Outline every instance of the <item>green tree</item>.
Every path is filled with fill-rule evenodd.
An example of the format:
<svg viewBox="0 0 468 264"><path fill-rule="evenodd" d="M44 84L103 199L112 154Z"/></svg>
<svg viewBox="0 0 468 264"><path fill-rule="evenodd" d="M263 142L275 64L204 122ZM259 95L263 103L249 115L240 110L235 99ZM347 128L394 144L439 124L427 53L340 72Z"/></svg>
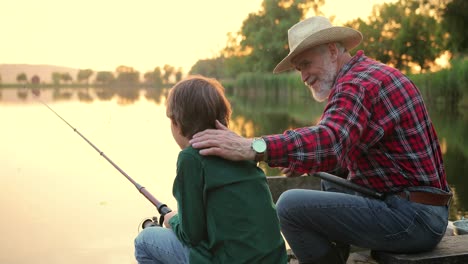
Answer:
<svg viewBox="0 0 468 264"><path fill-rule="evenodd" d="M27 83L28 79L26 73L22 72L23 73L19 73L16 78L17 82L22 83Z"/></svg>
<svg viewBox="0 0 468 264"><path fill-rule="evenodd" d="M181 81L183 73L182 68L179 68L175 73L175 81L177 82Z"/></svg>
<svg viewBox="0 0 468 264"><path fill-rule="evenodd" d="M150 85L154 85L156 87L160 87L163 85L163 81L162 72L160 67L155 67L153 71L146 72L143 77L146 84Z"/></svg>
<svg viewBox="0 0 468 264"><path fill-rule="evenodd" d="M240 56L232 56L224 59L224 76L228 78L234 78L240 74L238 73L248 72L250 71L249 66L246 61L247 61L248 56L244 55Z"/></svg>
<svg viewBox="0 0 468 264"><path fill-rule="evenodd" d="M119 84L129 85L130 84L138 84L139 82L139 78L140 76L138 71L134 70L134 68L132 67L122 65L116 68L117 75L117 79L116 79Z"/></svg>
<svg viewBox="0 0 468 264"><path fill-rule="evenodd" d="M160 87L162 86L163 82L162 75L162 71L160 67L155 67L155 69L153 71L155 83L155 86Z"/></svg>
<svg viewBox="0 0 468 264"><path fill-rule="evenodd" d="M64 81L66 83L71 83L73 79L72 80L72 75L71 77L70 73L66 72L62 73L61 72L61 77L60 77L62 81Z"/></svg>
<svg viewBox="0 0 468 264"><path fill-rule="evenodd" d="M144 81L145 83L150 85L154 85L155 81L155 79L154 72L146 72L143 76Z"/></svg>
<svg viewBox="0 0 468 264"><path fill-rule="evenodd" d="M243 23L240 33L240 46L243 53L248 55L246 58L246 64L250 66L248 70L256 72L271 72L276 64L288 54L287 37L287 33L288 29L302 19L307 12L312 8L320 15L319 8L324 4L324 0L306 1L308 0L264 0L260 11L256 13L251 13Z"/></svg>
<svg viewBox="0 0 468 264"><path fill-rule="evenodd" d="M79 82L81 82L85 81L87 85L88 83L89 85L89 79L92 75L94 73L93 70L89 69L80 69L77 74L76 80Z"/></svg>
<svg viewBox="0 0 468 264"><path fill-rule="evenodd" d="M412 62L417 64L424 71L429 69L432 64L434 64L435 59L440 56L445 46L440 25L435 19L424 15L413 14L403 18L401 22L401 29L396 36L393 43L393 47L396 54L396 66L400 68L404 68L408 69Z"/></svg>
<svg viewBox="0 0 468 264"><path fill-rule="evenodd" d="M147 72L144 75L144 79L146 84L153 85L157 87L161 87L163 83L163 81L162 72L160 67L155 67L153 71Z"/></svg>
<svg viewBox="0 0 468 264"><path fill-rule="evenodd" d="M114 75L112 72L106 71L101 71L97 72L95 81L97 84L108 85L113 83L115 79Z"/></svg>
<svg viewBox="0 0 468 264"><path fill-rule="evenodd" d="M467 29L464 27L468 25L468 0L454 0L448 3L442 14L444 20L442 24L446 32L449 32L449 48L452 52L457 53L466 53L468 49L468 38Z"/></svg>
<svg viewBox="0 0 468 264"><path fill-rule="evenodd" d="M254 13L250 13L244 21L240 31L236 33L229 33L226 47L221 51L219 56L209 59L200 60L193 66L189 72L191 74L201 74L217 78L234 78L242 72L271 72L277 63L286 56L289 51L287 43L287 32L289 28L304 18L305 14L312 9L316 15L322 15L320 9L326 0L264 0L260 10Z"/></svg>
<svg viewBox="0 0 468 264"><path fill-rule="evenodd" d="M59 72L52 72L52 81L55 85L59 85L61 80L62 80L62 74Z"/></svg>
<svg viewBox="0 0 468 264"><path fill-rule="evenodd" d="M213 78L220 79L224 78L223 69L226 67L223 64L224 59L221 55L221 57L210 59L199 60L194 64L189 72L191 74L198 74Z"/></svg>
<svg viewBox="0 0 468 264"><path fill-rule="evenodd" d="M358 48L365 50L368 55L385 63L389 63L398 68L404 70L409 70L414 62L423 70L427 70L442 53L445 47L445 40L441 25L438 20L436 2L438 1L420 0L400 0L395 3L387 3L375 6L372 13L367 22L363 20L359 19L347 23L348 26L358 29L364 34L364 40Z"/></svg>
<svg viewBox="0 0 468 264"><path fill-rule="evenodd" d="M175 73L175 69L174 67L167 64L163 66L163 72L164 70L163 76L163 80L165 84L169 84L171 80L171 78L174 74Z"/></svg>

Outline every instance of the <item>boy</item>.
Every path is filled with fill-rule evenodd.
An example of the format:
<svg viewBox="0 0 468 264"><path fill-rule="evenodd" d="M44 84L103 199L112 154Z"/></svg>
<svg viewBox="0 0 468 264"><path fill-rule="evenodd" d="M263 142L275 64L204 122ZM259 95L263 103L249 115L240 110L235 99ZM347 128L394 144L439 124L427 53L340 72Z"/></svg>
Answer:
<svg viewBox="0 0 468 264"><path fill-rule="evenodd" d="M175 140L182 150L179 154L177 164L177 174L173 187L173 194L178 204L178 212L172 212L166 215L164 225L168 228L152 227L144 229L135 240L135 256L140 264L152 263L287 263L287 258L284 241L281 235L276 212L263 171L250 161L235 162L212 156L200 156L198 151L190 146L189 141L195 133L214 127L217 119L227 127L231 113L231 107L224 95L224 89L218 81L200 76L191 76L178 83L170 90L166 104L166 113L171 122L171 130Z"/></svg>

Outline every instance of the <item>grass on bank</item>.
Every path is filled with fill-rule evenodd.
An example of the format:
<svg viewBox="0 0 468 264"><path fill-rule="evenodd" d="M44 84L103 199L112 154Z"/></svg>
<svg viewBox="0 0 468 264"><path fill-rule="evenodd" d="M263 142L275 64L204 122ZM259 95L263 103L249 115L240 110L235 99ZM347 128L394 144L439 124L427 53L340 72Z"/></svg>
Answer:
<svg viewBox="0 0 468 264"><path fill-rule="evenodd" d="M409 77L416 85L422 93L425 99L430 103L436 103L443 102L463 106L468 106L468 59L463 57L451 60L451 68L445 69L435 72L408 75ZM263 90L286 89L292 91L307 90L296 72L283 74L261 73L245 73L238 76L234 81L226 82L226 86L228 90L234 87L238 90L244 89L249 90Z"/></svg>

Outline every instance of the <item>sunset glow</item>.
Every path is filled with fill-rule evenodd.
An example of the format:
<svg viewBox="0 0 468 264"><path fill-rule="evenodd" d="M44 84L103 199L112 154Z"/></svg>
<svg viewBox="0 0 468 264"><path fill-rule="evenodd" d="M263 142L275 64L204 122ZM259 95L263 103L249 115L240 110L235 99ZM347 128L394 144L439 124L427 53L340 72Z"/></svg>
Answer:
<svg viewBox="0 0 468 264"><path fill-rule="evenodd" d="M226 44L228 32L238 32L249 13L258 12L261 8L262 0L247 0L229 1L225 0L173 1L152 0L118 1L94 1L90 0L74 1L46 0L41 1L25 0L0 2L2 33L2 49L0 49L0 63L17 64L45 64L78 68L90 68L96 71L105 70L113 70L120 65L130 66L143 73L168 64L177 68L182 67L185 74L197 60L215 57ZM384 2L383 0L358 0L354 1L336 0L327 0L322 10L326 16L335 16L335 23L342 23L359 16L366 17L370 14L373 5Z"/></svg>

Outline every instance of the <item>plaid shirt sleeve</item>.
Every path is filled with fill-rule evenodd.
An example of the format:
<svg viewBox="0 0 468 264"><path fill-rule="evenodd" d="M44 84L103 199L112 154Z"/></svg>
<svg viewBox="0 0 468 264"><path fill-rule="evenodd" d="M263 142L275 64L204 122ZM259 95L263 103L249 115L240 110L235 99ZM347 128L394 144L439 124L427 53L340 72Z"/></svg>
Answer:
<svg viewBox="0 0 468 264"><path fill-rule="evenodd" d="M268 151L268 164L273 167L288 167L296 172L309 173L320 171L331 172L338 168L347 168L349 172L348 179L356 183L384 192L395 192L410 186L430 186L444 189L448 188L438 140L419 91L409 79L393 68L369 59L360 50L357 55L341 70L319 123L315 126L289 130L279 135L264 136Z"/></svg>

